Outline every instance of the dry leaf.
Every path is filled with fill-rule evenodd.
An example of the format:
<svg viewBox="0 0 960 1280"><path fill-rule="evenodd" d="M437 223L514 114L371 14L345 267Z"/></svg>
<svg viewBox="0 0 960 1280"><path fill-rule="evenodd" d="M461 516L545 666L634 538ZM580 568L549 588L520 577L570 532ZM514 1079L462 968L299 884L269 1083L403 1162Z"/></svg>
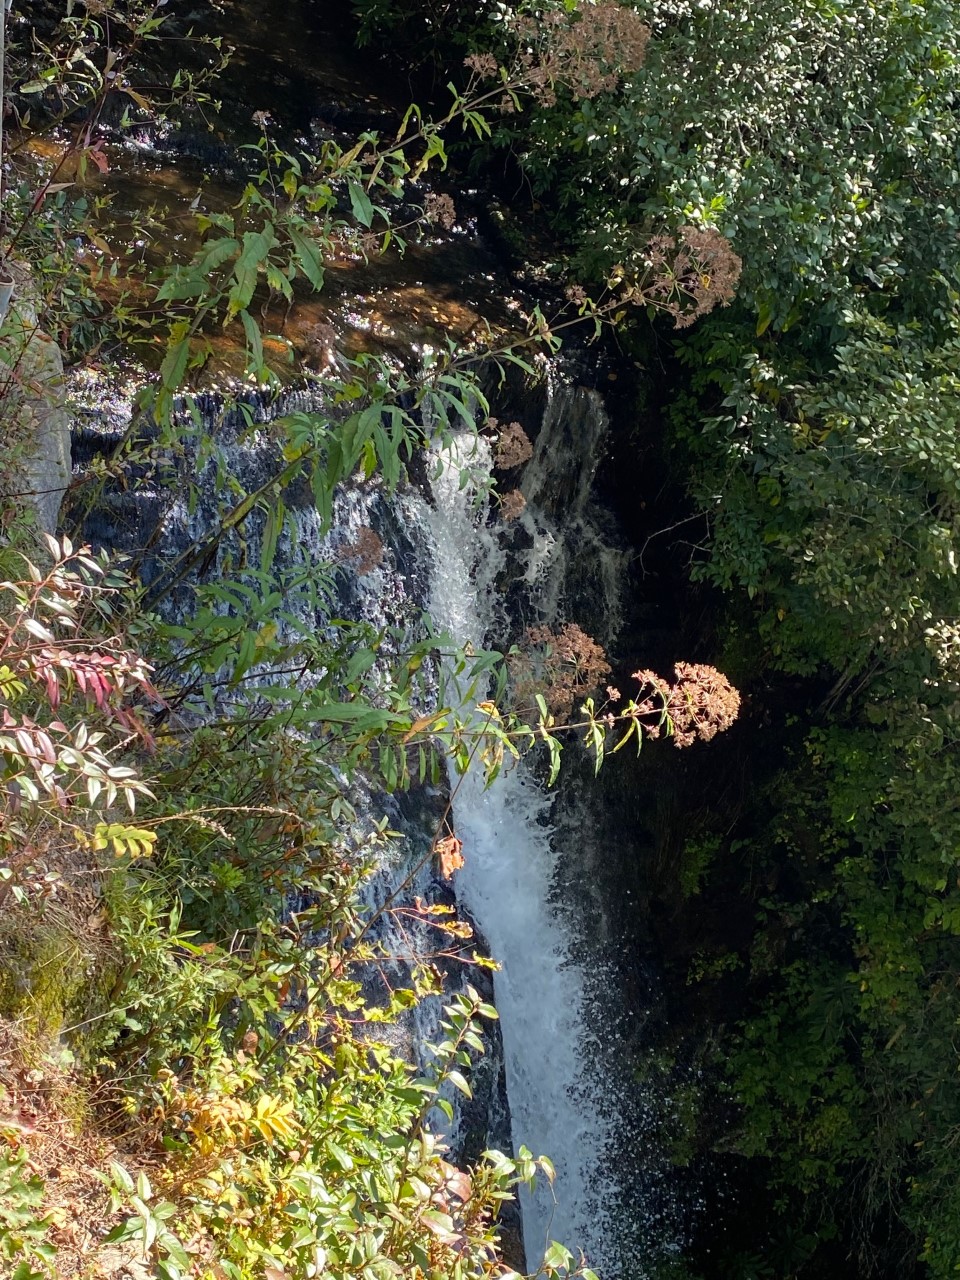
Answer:
<svg viewBox="0 0 960 1280"><path fill-rule="evenodd" d="M418 734L432 725L438 718L435 712L431 714L421 717L414 722L404 736L402 741L405 745Z"/></svg>
<svg viewBox="0 0 960 1280"><path fill-rule="evenodd" d="M102 144L98 142L94 146L86 148L82 155L92 161L101 174L106 174L109 170L109 160L102 148Z"/></svg>
<svg viewBox="0 0 960 1280"><path fill-rule="evenodd" d="M472 1185L470 1177L464 1172L445 1161L441 1159L440 1166L443 1176L442 1193L448 1198L452 1196L465 1203L472 1197Z"/></svg>
<svg viewBox="0 0 960 1280"><path fill-rule="evenodd" d="M439 860L441 874L446 881L452 877L453 873L464 865L464 860L462 854L462 842L456 837L451 835L437 841L435 847Z"/></svg>

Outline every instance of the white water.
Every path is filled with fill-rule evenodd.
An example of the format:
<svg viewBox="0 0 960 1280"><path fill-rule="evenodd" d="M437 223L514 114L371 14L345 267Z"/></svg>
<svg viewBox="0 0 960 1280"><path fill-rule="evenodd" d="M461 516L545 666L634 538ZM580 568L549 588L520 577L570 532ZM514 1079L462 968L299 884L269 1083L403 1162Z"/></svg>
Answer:
<svg viewBox="0 0 960 1280"><path fill-rule="evenodd" d="M503 774L486 790L479 769L451 782L457 788L453 806L454 826L463 843L465 867L457 873L457 894L480 928L501 969L495 978L496 1003L500 1017L514 1147L549 1156L557 1169L552 1190L543 1178L535 1195L522 1197L525 1247L529 1269L537 1268L549 1239L586 1253L589 1264L602 1269L614 1231L605 1206L612 1202L610 1174L604 1170L604 1157L612 1136L602 1103L603 1085L599 1048L588 1031L583 974L571 954L569 929L550 901L557 858L549 822L550 800L524 766ZM504 561L495 535L460 484L455 446L442 475L433 485L434 506L424 512L433 542L430 611L436 627L448 631L458 643L480 648L503 616L492 584ZM528 579L530 596L545 602L548 621L559 606L565 565L562 534L531 504L524 517L535 543L527 567L540 566ZM568 514L581 515L591 476L588 470ZM552 402L544 423L544 434L563 411ZM538 458L534 457L527 475L535 490ZM550 446L542 438L539 453Z"/></svg>

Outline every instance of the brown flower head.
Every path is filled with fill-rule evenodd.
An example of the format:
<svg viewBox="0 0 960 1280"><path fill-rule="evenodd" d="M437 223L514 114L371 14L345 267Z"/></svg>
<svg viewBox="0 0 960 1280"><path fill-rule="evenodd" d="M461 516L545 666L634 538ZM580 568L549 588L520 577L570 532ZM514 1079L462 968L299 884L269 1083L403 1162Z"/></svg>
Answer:
<svg viewBox="0 0 960 1280"><path fill-rule="evenodd" d="M588 99L616 89L624 77L635 73L643 64L651 32L634 9L621 4L616 0L599 0L595 4L579 6L572 14L555 10L520 17L514 26L521 45L520 63L526 70L526 86L542 105L553 105L556 86L566 87L575 99Z"/></svg>
<svg viewBox="0 0 960 1280"><path fill-rule="evenodd" d="M464 65L478 76L482 78L489 78L497 75L499 68L498 62L494 55L488 52L470 54L464 60Z"/></svg>
<svg viewBox="0 0 960 1280"><path fill-rule="evenodd" d="M433 192L428 192L424 201L424 217L427 222L438 224L446 230L452 230L456 223L456 208L450 195Z"/></svg>
<svg viewBox="0 0 960 1280"><path fill-rule="evenodd" d="M497 419L489 418L487 424L489 429L499 430L494 451L494 464L497 469L508 470L522 465L528 461L533 453L533 445L520 424L514 421L501 427Z"/></svg>
<svg viewBox="0 0 960 1280"><path fill-rule="evenodd" d="M518 702L531 702L537 692L542 695L552 713L560 717L568 716L578 702L597 688L610 673L611 669L601 646L576 624L566 623L558 631L544 625L529 628L524 635L522 651L508 659Z"/></svg>
<svg viewBox="0 0 960 1280"><path fill-rule="evenodd" d="M366 258L379 255L383 249L383 241L380 235L375 232L369 231L364 231L359 234L357 241L357 247L360 253Z"/></svg>
<svg viewBox="0 0 960 1280"><path fill-rule="evenodd" d="M505 522L510 522L518 518L522 513L526 505L526 500L520 489L514 489L502 495L500 502L500 516Z"/></svg>
<svg viewBox="0 0 960 1280"><path fill-rule="evenodd" d="M360 529L353 542L343 544L336 553L337 562L350 564L358 575L364 575L373 572L382 562L385 548L381 539L372 529L365 527Z"/></svg>
<svg viewBox="0 0 960 1280"><path fill-rule="evenodd" d="M736 720L741 704L740 694L723 674L713 667L705 664L676 663L675 668L676 681L672 684L649 670L638 671L633 675L650 694L637 705L637 717L657 717L656 723L644 724L644 730L650 738L658 737L664 711L676 748L691 746L696 740L707 741L728 728Z"/></svg>
<svg viewBox="0 0 960 1280"><path fill-rule="evenodd" d="M676 327L687 327L719 305L727 305L733 299L742 268L742 261L733 251L729 241L715 229L684 226L679 229L676 237L664 234L655 235L647 243L644 255L651 280L638 289L630 301L652 302L673 316Z"/></svg>

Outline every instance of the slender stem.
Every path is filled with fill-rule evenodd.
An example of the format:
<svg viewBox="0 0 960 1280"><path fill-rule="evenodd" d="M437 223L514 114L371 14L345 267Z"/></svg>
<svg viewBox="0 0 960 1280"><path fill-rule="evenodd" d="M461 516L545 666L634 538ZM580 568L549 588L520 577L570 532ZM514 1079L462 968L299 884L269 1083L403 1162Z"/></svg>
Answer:
<svg viewBox="0 0 960 1280"><path fill-rule="evenodd" d="M0 225L3 218L4 188L3 174L4 156L4 72L6 37L6 14L13 0L0 0ZM5 265L11 251L7 248L6 252L0 251L0 325L5 321L11 302L14 288L13 278ZM25 342L17 355L17 365L26 349ZM6 386L0 394L1 401L6 390ZM15 370L11 370L10 378L15 375Z"/></svg>
<svg viewBox="0 0 960 1280"><path fill-rule="evenodd" d="M2 211L3 199L3 175L4 111L4 74L6 31L6 14L9 4L9 0L0 0L0 211Z"/></svg>

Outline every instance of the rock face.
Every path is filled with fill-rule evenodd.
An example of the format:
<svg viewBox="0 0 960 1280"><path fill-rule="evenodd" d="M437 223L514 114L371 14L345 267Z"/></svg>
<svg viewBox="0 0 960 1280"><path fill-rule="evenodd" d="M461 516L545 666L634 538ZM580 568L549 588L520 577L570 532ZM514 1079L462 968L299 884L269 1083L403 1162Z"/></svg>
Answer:
<svg viewBox="0 0 960 1280"><path fill-rule="evenodd" d="M35 512L40 529L51 534L55 531L62 499L71 477L70 435L71 416L65 405L63 359L57 344L37 328L37 313L31 298L29 274L22 269L15 272L17 286L10 313L8 346L10 370L5 376L6 387L0 386L0 420L9 461L5 474L0 475L0 485L5 493L18 499Z"/></svg>

